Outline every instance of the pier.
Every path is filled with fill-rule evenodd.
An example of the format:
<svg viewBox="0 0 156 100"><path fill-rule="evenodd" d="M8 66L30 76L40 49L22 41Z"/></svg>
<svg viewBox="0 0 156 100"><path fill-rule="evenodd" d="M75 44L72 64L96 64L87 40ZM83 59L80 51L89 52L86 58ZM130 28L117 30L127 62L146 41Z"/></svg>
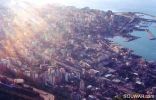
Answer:
<svg viewBox="0 0 156 100"><path fill-rule="evenodd" d="M147 32L149 40L156 40L156 38L153 33L149 30L148 29L144 31Z"/></svg>

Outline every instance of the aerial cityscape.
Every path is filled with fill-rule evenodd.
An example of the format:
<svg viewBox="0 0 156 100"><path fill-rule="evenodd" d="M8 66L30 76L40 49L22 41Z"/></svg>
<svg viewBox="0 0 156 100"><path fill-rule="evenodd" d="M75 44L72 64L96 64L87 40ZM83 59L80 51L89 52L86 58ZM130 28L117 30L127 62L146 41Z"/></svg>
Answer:
<svg viewBox="0 0 156 100"><path fill-rule="evenodd" d="M151 13L127 10L129 11L112 11L115 9L104 9L94 8L84 5L84 7L75 6L69 3L69 5L62 1L53 3L48 3L53 1L48 0L42 1L32 0L2 0L0 3L0 100L140 100L145 99L156 100L156 62L155 53L147 49L151 49L156 50L153 44L156 43L156 16ZM142 50L138 49L141 46L123 46L129 43L145 46ZM120 40L115 41L116 36L124 39L124 42ZM144 35L138 35L134 32L139 32ZM61 2L64 4L56 4ZM144 41L140 41L143 37ZM148 40L150 44L146 44ZM138 54L136 50L140 50ZM146 38L141 36L146 35ZM142 51L147 50L146 53Z"/></svg>

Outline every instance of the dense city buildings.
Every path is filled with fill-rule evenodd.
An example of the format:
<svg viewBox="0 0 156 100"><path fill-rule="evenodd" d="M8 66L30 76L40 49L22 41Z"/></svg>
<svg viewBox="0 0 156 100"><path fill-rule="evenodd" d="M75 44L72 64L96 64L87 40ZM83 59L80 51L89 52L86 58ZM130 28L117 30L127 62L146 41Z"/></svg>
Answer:
<svg viewBox="0 0 156 100"><path fill-rule="evenodd" d="M125 48L109 40L108 37L121 36L125 38L129 41L139 38L130 34L130 32L137 30L142 31L148 30L148 27L141 27L142 23L155 22L155 20L142 18L140 17L140 13L114 13L111 11L106 12L88 8L79 9L74 7L57 6L51 5L41 8L35 8L31 5L26 5L27 9L21 8L23 15L19 15L16 9L9 9L5 8L6 12L0 10L0 18L1 27L0 33L3 37L0 43L0 74L1 74L14 79L23 79L25 83L31 86L48 92L54 95L56 100L112 100L112 98L123 98L123 94L137 94L156 95L156 62L151 62L147 61L140 56L133 54L133 51ZM25 18L23 23L21 19L21 17ZM0 81L2 84L6 85L7 83ZM35 92L34 91L35 95L40 95Z"/></svg>

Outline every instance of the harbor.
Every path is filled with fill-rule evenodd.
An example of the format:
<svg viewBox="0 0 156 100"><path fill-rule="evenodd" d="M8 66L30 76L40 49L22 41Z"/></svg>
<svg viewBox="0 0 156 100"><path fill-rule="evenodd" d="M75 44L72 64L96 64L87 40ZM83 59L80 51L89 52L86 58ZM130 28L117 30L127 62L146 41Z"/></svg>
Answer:
<svg viewBox="0 0 156 100"><path fill-rule="evenodd" d="M150 23L155 24L156 20L146 18L147 14L132 12L124 12L120 13L109 10L107 11L100 10L87 7L81 8L77 8L73 6L64 6L48 5L41 7L41 8L30 3L15 1L11 5L3 7L0 11L0 39L1 37L0 44L0 87L1 85L0 94L3 93L0 97L8 99L7 95L9 95L15 100L89 100L101 100L124 99L124 94L129 94L133 95L137 94L142 95L151 95L150 99L154 99L156 94L156 61L151 61L147 60L141 55L136 54L135 51L114 41L116 36L124 39L130 44L131 43L134 45L126 45L131 47L137 46L134 42L142 39L141 35L137 35L136 31L143 35L147 35L148 36L143 38L155 43L155 35L154 31L150 29ZM141 51L146 50L144 43L140 43L142 47ZM147 44L148 47L151 44Z"/></svg>

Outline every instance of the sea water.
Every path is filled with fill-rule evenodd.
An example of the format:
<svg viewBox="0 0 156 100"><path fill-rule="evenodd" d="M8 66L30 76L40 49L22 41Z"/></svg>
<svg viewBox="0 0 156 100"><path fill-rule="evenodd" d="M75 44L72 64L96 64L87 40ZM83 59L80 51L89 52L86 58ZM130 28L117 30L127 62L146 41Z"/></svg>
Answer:
<svg viewBox="0 0 156 100"><path fill-rule="evenodd" d="M66 4L82 8L87 6L94 9L99 9L104 11L111 10L115 11L116 12L141 12L153 15L156 15L156 0L72 0L74 1ZM123 38L119 37L115 37L112 39L114 42L119 44L127 48L129 48L133 50L135 54L137 54L148 60L152 60L156 61L156 40L149 40L146 32L142 32L136 31L130 34L132 34L140 37L142 37L138 39L130 42L125 42L125 40ZM156 37L156 24L151 26L150 25L150 30Z"/></svg>
<svg viewBox="0 0 156 100"><path fill-rule="evenodd" d="M110 10L114 11L115 12L141 12L153 15L156 15L156 0L59 0L59 2L56 1L56 3L62 3L63 5L72 6L79 7L77 8L89 7L92 9L97 9L105 11ZM137 54L143 57L148 60L155 60L156 62L156 40L152 40L152 41L148 39L147 34L146 32L134 32L130 34L133 34L137 36L142 37L138 39L130 42L125 42L125 40L123 38L119 37L115 37L112 39L114 42L119 44L127 48L129 48L133 50L135 54ZM152 25L150 28L150 30L156 37L156 25ZM5 2L4 2L5 0L0 0L0 4L3 4L3 6Z"/></svg>

